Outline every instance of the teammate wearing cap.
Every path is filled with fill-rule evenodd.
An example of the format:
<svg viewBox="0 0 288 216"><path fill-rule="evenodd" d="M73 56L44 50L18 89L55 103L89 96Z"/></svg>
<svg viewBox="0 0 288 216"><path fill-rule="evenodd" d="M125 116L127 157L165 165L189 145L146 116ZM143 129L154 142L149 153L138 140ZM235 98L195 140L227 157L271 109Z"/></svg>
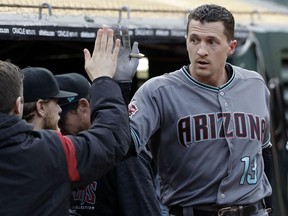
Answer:
<svg viewBox="0 0 288 216"><path fill-rule="evenodd" d="M75 135L84 130L90 127L90 89L91 85L89 81L82 75L77 73L69 73L65 74L55 75L57 81L60 89L67 91L74 92L78 95L74 97L63 98L58 101L58 103L63 112L60 113L59 128L61 133L65 135L69 134L71 135Z"/></svg>
<svg viewBox="0 0 288 216"><path fill-rule="evenodd" d="M258 216L268 215L265 207L264 198L271 195L272 190L264 170L263 156L271 154L269 107L269 92L262 77L256 72L234 66L226 62L228 56L232 55L238 42L234 39L234 17L227 9L217 5L209 4L197 7L189 13L187 27L186 43L190 64L170 73L150 79L139 88L133 97L129 106L131 134L138 153L150 140L153 156L157 163L160 179L162 201L169 209L169 214L175 216L210 216L214 215L229 216L233 215Z"/></svg>
<svg viewBox="0 0 288 216"><path fill-rule="evenodd" d="M56 130L58 128L59 114L61 110L57 103L59 98L70 98L78 95L72 92L62 91L59 90L58 84L53 74L48 69L40 67L27 67L22 70L24 75L24 98L23 119L32 124L35 130L42 129L52 129Z"/></svg>

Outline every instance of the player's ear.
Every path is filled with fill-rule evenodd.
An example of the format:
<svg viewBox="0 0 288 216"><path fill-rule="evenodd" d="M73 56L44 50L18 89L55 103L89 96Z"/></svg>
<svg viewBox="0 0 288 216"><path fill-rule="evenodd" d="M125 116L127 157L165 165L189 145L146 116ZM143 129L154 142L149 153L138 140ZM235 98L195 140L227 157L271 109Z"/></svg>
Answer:
<svg viewBox="0 0 288 216"><path fill-rule="evenodd" d="M90 110L90 105L87 99L83 98L81 98L78 103L78 105L79 109L83 112L88 112L86 111Z"/></svg>
<svg viewBox="0 0 288 216"><path fill-rule="evenodd" d="M36 104L36 111L39 116L44 117L45 115L45 109L44 105L45 107L45 102L41 99L37 101Z"/></svg>
<svg viewBox="0 0 288 216"><path fill-rule="evenodd" d="M234 52L236 48L237 44L237 40L232 40L231 42L230 40L229 49L227 53L227 56L231 56Z"/></svg>
<svg viewBox="0 0 288 216"><path fill-rule="evenodd" d="M22 111L23 107L22 99L20 96L16 99L15 104L12 110L12 113L18 115L22 115Z"/></svg>
<svg viewBox="0 0 288 216"><path fill-rule="evenodd" d="M186 35L184 36L186 45L186 49L188 52L189 54L188 46L189 46L188 42L189 43L187 39L188 36Z"/></svg>

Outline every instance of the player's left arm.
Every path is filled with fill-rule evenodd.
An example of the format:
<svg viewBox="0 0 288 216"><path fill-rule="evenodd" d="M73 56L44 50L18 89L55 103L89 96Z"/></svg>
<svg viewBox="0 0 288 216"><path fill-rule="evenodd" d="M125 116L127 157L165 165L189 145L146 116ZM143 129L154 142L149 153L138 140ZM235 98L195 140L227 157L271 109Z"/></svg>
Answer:
<svg viewBox="0 0 288 216"><path fill-rule="evenodd" d="M262 155L264 162L264 171L271 186L272 182L272 167L273 169L272 162L272 144L270 140L271 136L270 131L270 116L269 118L265 133L266 139L265 137L264 142L262 146ZM266 208L271 208L272 210L272 195L269 196L265 198ZM266 94L266 98L268 110L270 110L269 108L269 104L270 94L269 90L267 88Z"/></svg>
<svg viewBox="0 0 288 216"><path fill-rule="evenodd" d="M270 184L273 182L271 182L272 180L272 149L270 145L269 147L265 148L262 150L262 154L264 162L264 171L268 179ZM266 208L271 208L272 210L272 195L269 196L265 198Z"/></svg>
<svg viewBox="0 0 288 216"><path fill-rule="evenodd" d="M139 59L144 56L139 52L138 43L134 41L131 49L131 42L129 33L129 29L125 26L120 27L119 25L113 25L112 27L114 34L113 33L114 43L117 39L121 40L121 44L119 52L117 61L117 65L115 74L113 78L121 88L122 95L127 106L127 109L131 98L131 91L132 81L137 71L137 68L139 64ZM134 144L131 144L128 152L123 159L124 160L130 157L137 155Z"/></svg>

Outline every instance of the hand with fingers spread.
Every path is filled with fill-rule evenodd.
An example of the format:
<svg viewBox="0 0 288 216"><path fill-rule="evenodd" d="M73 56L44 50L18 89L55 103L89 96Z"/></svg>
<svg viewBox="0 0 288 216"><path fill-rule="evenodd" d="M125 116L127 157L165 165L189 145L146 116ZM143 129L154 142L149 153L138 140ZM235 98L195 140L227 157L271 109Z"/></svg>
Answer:
<svg viewBox="0 0 288 216"><path fill-rule="evenodd" d="M138 43L139 42L134 42L131 50L129 31L127 27L122 25L121 29L121 31L118 25L117 26L113 26L114 34L114 40L120 39L121 38L120 31L123 33L122 34L122 44L119 52L117 65L116 72L114 76L114 80L122 82L132 82L132 80L136 72L139 63L139 59L137 58L131 58L130 56L131 52L134 54L139 54Z"/></svg>
<svg viewBox="0 0 288 216"><path fill-rule="evenodd" d="M97 78L103 76L107 76L113 78L116 70L117 60L118 55L120 47L120 42L119 38L113 41L113 30L106 27L102 27L104 28L98 30L93 52L92 57L88 49L84 49L85 66L85 70L87 74L92 81Z"/></svg>

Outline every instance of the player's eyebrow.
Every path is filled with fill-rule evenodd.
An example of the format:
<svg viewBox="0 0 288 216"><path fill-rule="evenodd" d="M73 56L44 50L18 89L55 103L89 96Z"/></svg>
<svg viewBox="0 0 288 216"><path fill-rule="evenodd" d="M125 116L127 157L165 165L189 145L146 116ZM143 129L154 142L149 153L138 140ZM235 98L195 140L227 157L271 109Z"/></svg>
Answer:
<svg viewBox="0 0 288 216"><path fill-rule="evenodd" d="M212 40L219 41L220 39L214 36L207 36L206 39L208 40Z"/></svg>
<svg viewBox="0 0 288 216"><path fill-rule="evenodd" d="M214 36L209 35L204 37L206 41L207 40L212 40L219 41L219 38L218 38ZM201 38L201 36L197 34L193 33L188 36L190 38Z"/></svg>
<svg viewBox="0 0 288 216"><path fill-rule="evenodd" d="M190 37L201 37L197 34L193 33L188 36Z"/></svg>

